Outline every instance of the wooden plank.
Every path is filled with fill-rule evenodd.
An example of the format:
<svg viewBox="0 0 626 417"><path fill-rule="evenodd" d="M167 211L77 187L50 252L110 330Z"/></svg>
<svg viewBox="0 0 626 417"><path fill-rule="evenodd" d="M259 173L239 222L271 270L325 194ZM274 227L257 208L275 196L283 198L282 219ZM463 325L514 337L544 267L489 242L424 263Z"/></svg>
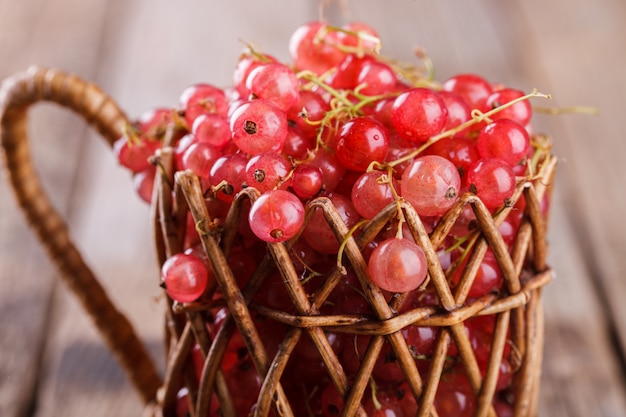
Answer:
<svg viewBox="0 0 626 417"><path fill-rule="evenodd" d="M566 202L570 214L577 224L575 237L582 246L582 255L598 288L616 333L622 357L626 357L626 307L622 298L626 291L626 282L622 278L626 272L626 224L623 220L626 215L626 199L622 173L624 145L622 138L624 98L626 94L626 84L620 70L626 65L626 30L623 24L626 13L625 2L608 0L596 3L581 1L569 2L566 8L536 1L519 2L520 13L537 29L533 39L532 56L528 56L528 61L538 56L544 64L530 69L546 78L556 94L555 105L561 106L578 105L592 106L599 110L598 116L566 116L547 121L558 136L555 145L564 160L561 187L567 189ZM532 13L540 7L543 13Z"/></svg>
<svg viewBox="0 0 626 417"><path fill-rule="evenodd" d="M50 322L49 317L55 272L22 219L7 184L6 175L2 171L0 191L0 284L4 290L0 293L0 309L3 313L0 319L0 349L2 356L0 363L0 416L24 416L33 406L38 386L42 349L47 339ZM34 62L62 67L84 75L93 74L98 27L82 17L98 13L97 5L81 8L79 2L57 2L32 1L28 2L1 2L0 22L4 34L0 39L0 78L25 69ZM30 127L35 140L33 155L42 174L44 186L50 191L54 205L63 213L68 214L70 210L74 174L82 150L79 140L80 133L84 131L84 125L72 116L46 106L32 113ZM68 12L65 19L58 19L56 6L62 9L75 10L78 15ZM73 26L74 39L64 29ZM58 138L66 138L60 147Z"/></svg>
<svg viewBox="0 0 626 417"><path fill-rule="evenodd" d="M588 268L575 235L575 220L568 216L562 193L557 187L552 211L549 238L551 245L550 261L558 276L544 291L544 301L546 321L546 340L543 375L541 386L540 407L541 415L577 417L590 416L626 416L626 397L620 360L615 356L609 326L603 325L607 312L601 305L601 301L595 296L594 283L590 280ZM559 184L563 178L562 173L558 178Z"/></svg>

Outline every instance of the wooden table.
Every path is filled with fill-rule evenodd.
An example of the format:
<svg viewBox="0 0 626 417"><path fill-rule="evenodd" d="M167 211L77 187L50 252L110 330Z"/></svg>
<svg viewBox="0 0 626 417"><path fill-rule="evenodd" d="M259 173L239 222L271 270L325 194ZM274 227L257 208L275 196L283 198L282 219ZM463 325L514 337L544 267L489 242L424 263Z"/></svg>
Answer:
<svg viewBox="0 0 626 417"><path fill-rule="evenodd" d="M545 290L546 337L540 415L553 417L626 416L625 386L626 306L621 297L626 296L626 191L622 169L626 143L623 132L626 89L626 3L620 0L586 0L462 1L397 0L392 2L357 0L345 2L347 12L333 5L327 11L330 21L363 20L380 30L384 54L411 61L414 46L422 46L434 60L439 81L459 72L472 72L526 90L534 88L553 94L552 102L535 104L553 107L590 106L599 109L599 115L536 116L537 129L552 134L560 164L550 228L550 261L558 276ZM227 86L244 39L286 61L288 37L298 24L318 17L317 2L257 1L71 0L0 0L0 79L34 64L57 67L95 82L116 99L132 118L154 105L174 105L182 88L199 80ZM6 417L37 416L129 416L141 413L140 401L67 290L56 283L56 272L25 224L2 172L0 178L0 415ZM131 317L157 358L161 358L161 305L158 296L147 206L134 197L128 174L119 167L103 142L74 116L45 104L33 111L30 124L36 161L57 208L67 217L74 238L116 302Z"/></svg>

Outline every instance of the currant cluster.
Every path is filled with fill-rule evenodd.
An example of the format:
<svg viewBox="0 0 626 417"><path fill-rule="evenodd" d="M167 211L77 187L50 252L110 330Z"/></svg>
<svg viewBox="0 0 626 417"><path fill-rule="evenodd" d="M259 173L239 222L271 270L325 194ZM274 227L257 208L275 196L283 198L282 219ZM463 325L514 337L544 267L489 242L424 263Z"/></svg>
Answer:
<svg viewBox="0 0 626 417"><path fill-rule="evenodd" d="M248 47L234 68L232 86L226 89L203 83L191 85L181 93L177 107L153 109L140 116L114 146L119 162L133 173L138 196L151 203L160 150L166 146L173 150L175 171L190 170L201 179L208 210L214 221L223 223L234 198L246 187L254 187L260 194L247 209L228 262L242 288L266 252L266 244L296 240L289 246L292 260L306 290L313 294L341 260L342 242L338 241L320 209L306 217L308 201L324 196L331 201L351 233L358 234L364 224L392 204L410 203L430 231L465 192L475 194L493 214L510 205L518 181L533 175L538 154L547 152L539 137L532 132L530 97L537 96L464 72L439 83L433 79L428 59L422 56L422 65L405 65L379 55L380 39L374 28L360 22L334 28L320 21L298 26L289 41L290 64ZM396 293L409 293L400 312L439 303L429 279L427 259L398 209L398 215L364 250L371 280L391 299ZM297 416L340 416L343 403L312 340L305 333L298 344L281 380ZM212 267L201 247L193 220L188 216L184 252L170 257L162 268L163 287L174 302L210 304L223 297L214 284ZM376 363L363 407L370 416L415 416L417 403L387 341ZM245 416L254 408L261 382L240 335L234 333L221 363L238 415ZM434 403L439 416L473 416L475 400L453 342ZM474 213L467 205L438 251L441 265L454 288L473 249ZM342 280L324 302L321 314L374 314L352 269L344 264ZM371 336L325 333L349 378L355 376ZM436 327L408 326L402 331L420 370L427 371L438 332ZM494 254L488 249L468 295L471 299L502 290L502 273ZM278 271L268 278L252 302L277 310L296 313ZM494 319L485 315L464 323L481 369L486 367ZM499 416L513 415L506 399L515 365L508 345L501 366L494 406ZM276 353L287 327L258 314L254 319L270 356ZM520 226L524 205L523 196L499 228L507 244L511 245ZM214 335L228 313L222 302L209 309L209 332ZM187 387L180 390L179 416L188 412ZM193 357L199 379L204 360L196 345ZM210 416L219 416L219 401L213 398Z"/></svg>

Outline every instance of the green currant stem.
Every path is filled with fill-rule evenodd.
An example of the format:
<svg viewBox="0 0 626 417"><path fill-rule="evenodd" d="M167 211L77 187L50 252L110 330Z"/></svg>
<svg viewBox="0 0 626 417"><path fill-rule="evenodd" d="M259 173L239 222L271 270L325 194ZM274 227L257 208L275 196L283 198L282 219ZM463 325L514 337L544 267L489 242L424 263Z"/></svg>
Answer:
<svg viewBox="0 0 626 417"><path fill-rule="evenodd" d="M551 115L557 115L573 113L579 114L598 115L599 111L597 108L584 106L571 106L560 108L550 108L537 106L533 106L533 111L540 113Z"/></svg>
<svg viewBox="0 0 626 417"><path fill-rule="evenodd" d="M306 80L318 86L323 89L330 94L344 105L348 107L352 107L352 103L342 94L337 90L333 88L326 83L321 80L318 75L313 72L308 70L304 70L296 74L297 78Z"/></svg>
<svg viewBox="0 0 626 417"><path fill-rule="evenodd" d="M272 62L268 57L260 52L248 42L241 39L238 40L245 45L249 54L259 61L266 63ZM243 54L245 57L245 52Z"/></svg>
<svg viewBox="0 0 626 417"><path fill-rule="evenodd" d="M355 232L357 230L363 225L369 221L367 219L363 219L355 224L349 231L340 245L337 255L337 267L341 270L343 275L346 275L345 270L342 264L343 253L348 240Z"/></svg>
<svg viewBox="0 0 626 417"><path fill-rule="evenodd" d="M372 402L376 410L380 410L382 408L382 404L380 402L377 398L377 385L373 377L371 375L370 378L370 385L372 398Z"/></svg>
<svg viewBox="0 0 626 417"><path fill-rule="evenodd" d="M359 58L369 53L363 48L363 41L368 41L374 43L374 48L370 53L377 56L380 51L382 46L381 38L362 32L358 32L349 30L334 26L323 25L316 35L315 42L320 42L331 46L344 53L357 55ZM354 36L358 39L358 43L356 47L352 47L350 46L326 41L326 36L328 32L338 32Z"/></svg>
<svg viewBox="0 0 626 417"><path fill-rule="evenodd" d="M141 143L138 134L137 130L132 124L128 123L124 125L124 135L127 139L127 141L131 146L135 145L139 145Z"/></svg>

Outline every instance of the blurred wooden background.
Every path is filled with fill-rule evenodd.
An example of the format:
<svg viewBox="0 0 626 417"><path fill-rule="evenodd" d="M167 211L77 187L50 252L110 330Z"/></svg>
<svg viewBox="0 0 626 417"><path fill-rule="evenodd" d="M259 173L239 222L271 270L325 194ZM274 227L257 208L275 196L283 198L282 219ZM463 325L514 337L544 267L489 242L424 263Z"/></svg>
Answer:
<svg viewBox="0 0 626 417"><path fill-rule="evenodd" d="M345 10L331 6L327 17L335 23L361 19L380 30L384 54L411 61L413 47L422 46L434 60L439 81L459 72L474 72L524 90L535 88L553 94L553 101L534 103L554 107L582 105L598 108L600 115L535 116L538 129L554 135L555 153L561 157L550 233L551 261L558 278L545 289L546 339L540 415L553 417L626 416L625 386L626 308L626 198L623 169L626 144L623 137L626 88L626 3L622 0L529 0L499 1L345 0ZM33 65L57 67L95 82L116 99L132 118L153 105L175 105L180 91L190 83L202 81L227 86L244 39L283 60L288 60L287 41L297 24L318 18L317 1L239 0L222 1L110 0L0 0L0 79ZM141 414L141 403L66 289L55 282L56 273L24 223L2 172L0 176L0 417L40 416L130 416ZM161 361L161 316L147 208L133 193L128 174L118 166L104 143L73 115L44 104L32 112L30 125L36 162L58 209L67 216L74 237L110 292Z"/></svg>

